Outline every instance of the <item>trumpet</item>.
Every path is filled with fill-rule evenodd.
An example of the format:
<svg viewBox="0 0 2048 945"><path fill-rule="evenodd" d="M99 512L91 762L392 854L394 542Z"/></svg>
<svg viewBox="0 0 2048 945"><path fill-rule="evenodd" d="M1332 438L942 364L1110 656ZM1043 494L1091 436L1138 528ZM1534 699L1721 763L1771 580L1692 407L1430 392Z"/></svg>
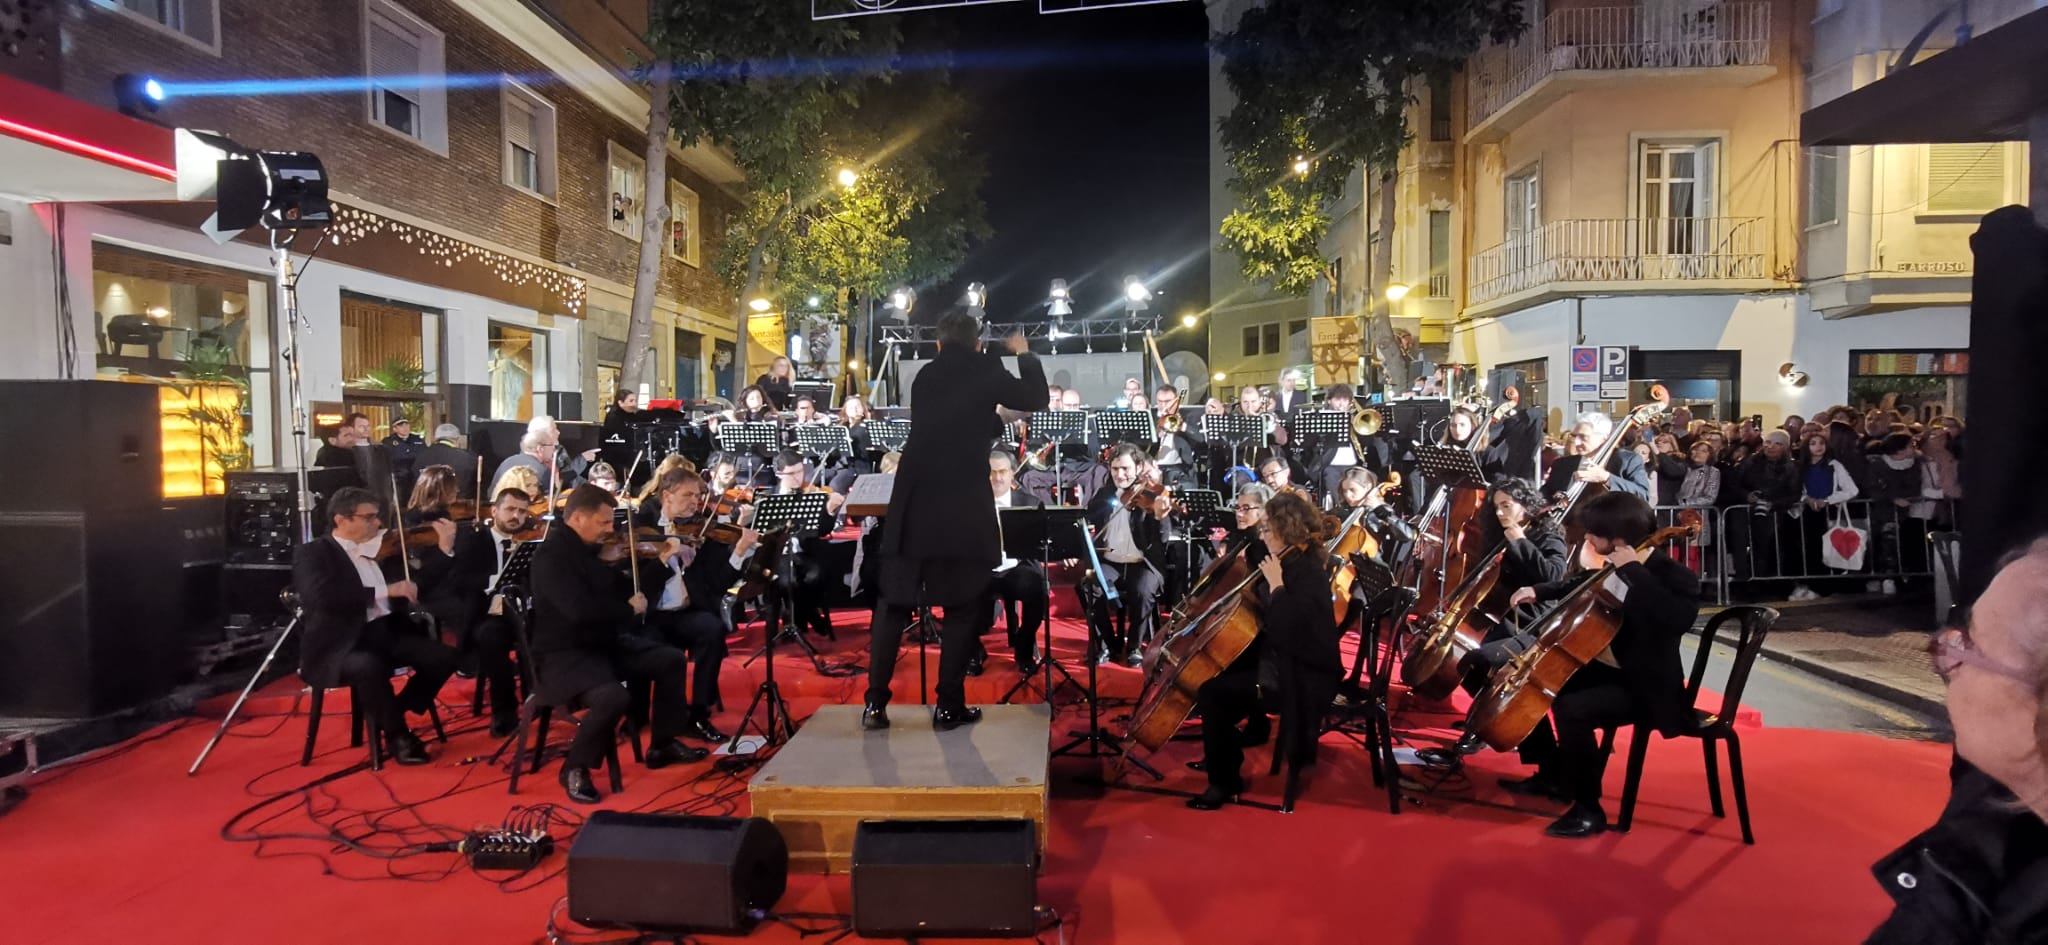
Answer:
<svg viewBox="0 0 2048 945"><path fill-rule="evenodd" d="M1158 430L1164 434L1178 434L1184 431L1186 424L1185 419L1177 410L1160 416L1158 420Z"/></svg>

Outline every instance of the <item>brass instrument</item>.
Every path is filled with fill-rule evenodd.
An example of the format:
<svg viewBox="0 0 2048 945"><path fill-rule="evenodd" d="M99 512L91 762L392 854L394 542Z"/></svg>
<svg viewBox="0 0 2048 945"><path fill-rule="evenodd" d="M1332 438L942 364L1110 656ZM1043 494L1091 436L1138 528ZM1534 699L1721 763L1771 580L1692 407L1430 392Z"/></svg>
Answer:
<svg viewBox="0 0 2048 945"><path fill-rule="evenodd" d="M1351 414L1350 435L1354 455L1361 463L1365 455L1363 440L1378 434L1383 427L1383 418L1379 411L1371 407L1354 406Z"/></svg>
<svg viewBox="0 0 2048 945"><path fill-rule="evenodd" d="M1186 423L1184 418L1177 410L1163 415L1158 418L1158 428L1161 434L1178 434L1184 431Z"/></svg>

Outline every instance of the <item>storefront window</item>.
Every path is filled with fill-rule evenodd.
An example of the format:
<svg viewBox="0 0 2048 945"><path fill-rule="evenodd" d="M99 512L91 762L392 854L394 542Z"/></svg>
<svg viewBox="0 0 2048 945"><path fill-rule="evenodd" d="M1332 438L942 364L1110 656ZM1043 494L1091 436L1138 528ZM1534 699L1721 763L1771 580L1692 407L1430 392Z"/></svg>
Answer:
<svg viewBox="0 0 2048 945"><path fill-rule="evenodd" d="M163 425L163 495L167 498L223 493L225 471L274 462L273 388L270 367L269 281L242 272L96 243L93 248L93 293L96 376L103 379L159 385Z"/></svg>
<svg viewBox="0 0 2048 945"><path fill-rule="evenodd" d="M491 383L491 419L526 421L545 410L543 399L548 388L547 367L547 333L494 322L489 326L489 368Z"/></svg>
<svg viewBox="0 0 2048 945"><path fill-rule="evenodd" d="M441 313L388 300L346 293L341 299L341 357L347 410L367 414L377 440L388 435L391 422L401 416L411 421L415 433L428 436L445 411L439 381Z"/></svg>
<svg viewBox="0 0 2048 945"><path fill-rule="evenodd" d="M1898 410L1909 421L1927 422L1942 416L1966 417L1968 351L1952 349L1921 351L1852 351L1848 404L1862 410L1885 408Z"/></svg>

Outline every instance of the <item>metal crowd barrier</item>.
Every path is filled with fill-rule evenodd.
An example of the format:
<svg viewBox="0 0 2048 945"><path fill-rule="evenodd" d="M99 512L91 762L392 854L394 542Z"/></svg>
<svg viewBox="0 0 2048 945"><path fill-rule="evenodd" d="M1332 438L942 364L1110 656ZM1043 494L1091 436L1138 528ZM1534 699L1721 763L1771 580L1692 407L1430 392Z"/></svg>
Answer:
<svg viewBox="0 0 2048 945"><path fill-rule="evenodd" d="M1817 511L1801 504L1797 518L1787 509L1756 509L1750 506L1708 507L1656 506L1658 526L1666 527L1696 515L1703 526L1698 537L1668 545L1666 551L1701 577L1703 585L1711 585L1716 605L1728 605L1735 584L1804 583L1819 581L1895 581L1938 577L1934 536L1954 521L1953 507L1943 500L1931 518L1917 518L1895 505L1857 499L1843 504L1852 525L1868 534L1862 568L1850 572L1825 566L1819 543L1839 519L1832 508Z"/></svg>

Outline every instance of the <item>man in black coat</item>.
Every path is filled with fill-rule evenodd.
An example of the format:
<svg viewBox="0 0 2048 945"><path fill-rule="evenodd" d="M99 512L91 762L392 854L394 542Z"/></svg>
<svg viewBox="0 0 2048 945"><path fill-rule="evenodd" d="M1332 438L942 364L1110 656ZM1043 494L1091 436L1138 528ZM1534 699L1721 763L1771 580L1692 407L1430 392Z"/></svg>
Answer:
<svg viewBox="0 0 2048 945"><path fill-rule="evenodd" d="M1572 804L1571 809L1546 829L1552 837L1579 838L1604 832L1608 824L1599 800L1606 757L1598 749L1599 731L1610 726L1636 725L1635 738L1649 738L1652 730L1669 737L1683 732L1692 711L1683 698L1686 684L1679 648L1701 607L1698 576L1656 549L1640 557L1634 549L1655 531L1655 513L1643 498L1612 491L1586 501L1579 511L1588 546L1616 565L1606 580L1613 595L1622 599L1620 629L1606 655L1580 669L1564 685L1552 705L1551 718L1541 722L1521 746L1523 758L1539 766L1534 776L1500 782L1511 793L1547 797ZM1510 606L1555 601L1570 594L1588 575L1579 572L1559 581L1519 590L1510 597Z"/></svg>
<svg viewBox="0 0 2048 945"><path fill-rule="evenodd" d="M1590 412L1580 417L1566 441L1566 456L1554 463L1542 487L1543 494L1553 497L1564 495L1575 481L1603 485L1609 490L1622 492L1650 503L1654 498L1648 471L1640 456L1630 449L1615 448L1603 466L1587 463L1582 459L1599 451L1613 433L1613 420L1604 413Z"/></svg>
<svg viewBox="0 0 2048 945"><path fill-rule="evenodd" d="M416 469L425 467L416 466L416 461L427 445L425 439L412 431L410 420L400 415L392 420L389 434L382 442L389 452L393 471L408 488L412 482ZM458 468L459 473L466 474L469 470Z"/></svg>
<svg viewBox="0 0 2048 945"><path fill-rule="evenodd" d="M1022 617L1008 628L1008 640L1019 672L1029 676L1037 667L1035 635L1046 619L1048 579L1041 561L1020 559L996 573L975 613L984 618L978 632L985 635L992 623L994 606L999 600L1007 611L1012 603L1018 606ZM1039 498L1015 487L1016 457L1003 449L989 453L989 479L999 519L1004 509L1037 509L1045 506ZM977 647L977 663L985 657L985 648Z"/></svg>
<svg viewBox="0 0 2048 945"><path fill-rule="evenodd" d="M1087 505L1086 517L1095 534L1104 581L1117 587L1118 603L1127 615L1127 634L1119 639L1113 631L1105 594L1089 593L1089 618L1094 629L1091 657L1101 661L1111 656L1133 667L1141 664L1143 646L1151 640L1157 616L1158 599L1164 587L1164 521L1170 506L1161 501L1150 512L1124 504L1125 493L1154 472L1142 448L1126 442L1112 450L1109 467L1111 481L1098 490Z"/></svg>
<svg viewBox="0 0 2048 945"><path fill-rule="evenodd" d="M366 489L348 487L336 491L327 508L333 524L330 535L301 546L295 557L293 585L302 607L305 634L301 644L300 675L309 685L323 689L349 685L356 701L384 735L389 756L401 765L421 765L429 760L424 745L406 729L404 712L426 713L443 683L456 667L454 651L431 639L408 619L408 605L417 600L418 591L410 581L388 581L376 556L383 535L378 500ZM395 699L389 683L394 669L410 665L415 672Z"/></svg>
<svg viewBox="0 0 2048 945"><path fill-rule="evenodd" d="M421 552L416 573L424 603L443 620L442 627L454 633L461 658L474 661L480 685L487 687L492 717L490 732L493 738L504 738L515 732L519 706L515 676L515 633L500 602L494 602L490 596L506 566L530 524L533 506L525 491L509 487L498 494L487 512L488 526L478 529L466 523L456 526L452 542Z"/></svg>
<svg viewBox="0 0 2048 945"><path fill-rule="evenodd" d="M974 613L1002 557L998 523L985 479L991 417L998 406L1020 411L1046 410L1047 384L1041 365L1020 333L1006 340L1022 377L1011 375L998 356L981 351L979 319L959 312L942 319L938 327L940 355L918 373L912 388L912 428L897 471L880 545L879 596L872 621L870 661L863 725L871 730L888 726L886 709L901 634L918 602L944 608L934 724L942 731L979 720L981 712L965 705L964 680L981 620Z"/></svg>
<svg viewBox="0 0 2048 945"><path fill-rule="evenodd" d="M548 704L582 703L586 710L565 758L560 780L570 800L588 804L600 800L588 769L604 758L629 701L621 679L652 682L652 740L644 758L649 769L701 760L707 752L677 742L689 719L686 697L687 656L681 651L626 631L649 607L642 593L625 594L623 574L598 560L598 545L612 531L617 498L599 487L583 484L569 493L563 514L544 540L532 563L533 623L531 639L539 697Z"/></svg>
<svg viewBox="0 0 2048 945"><path fill-rule="evenodd" d="M453 424L444 423L435 428L433 443L421 450L415 460L415 468L422 469L435 465L444 465L455 470L459 493L464 498L482 498L475 494L478 487L475 481L479 476L479 462L476 454L460 445L461 430ZM493 483L487 482L481 486L488 493Z"/></svg>

